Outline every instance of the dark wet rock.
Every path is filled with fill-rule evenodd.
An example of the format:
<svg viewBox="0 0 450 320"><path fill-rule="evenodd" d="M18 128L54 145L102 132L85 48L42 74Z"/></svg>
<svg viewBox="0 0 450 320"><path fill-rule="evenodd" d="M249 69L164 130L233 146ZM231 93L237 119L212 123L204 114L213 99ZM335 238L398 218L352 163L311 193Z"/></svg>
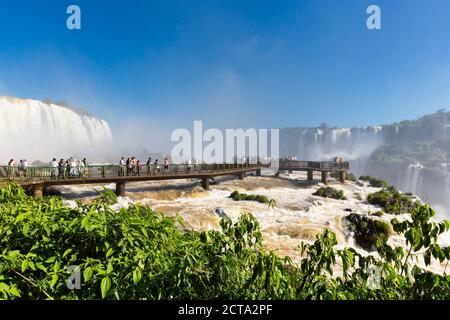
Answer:
<svg viewBox="0 0 450 320"><path fill-rule="evenodd" d="M339 190L331 187L322 187L317 190L317 191L313 193L313 195L320 196L326 198L331 198L341 200L345 200L346 198L344 195L344 194L343 190Z"/></svg>
<svg viewBox="0 0 450 320"><path fill-rule="evenodd" d="M231 198L235 201L255 201L261 203L269 204L271 202L270 201L266 196L260 195L250 195L237 192L239 191L235 191L230 194L229 198Z"/></svg>
<svg viewBox="0 0 450 320"><path fill-rule="evenodd" d="M214 211L215 214L221 218L229 218L222 208L216 208Z"/></svg>
<svg viewBox="0 0 450 320"><path fill-rule="evenodd" d="M379 241L386 242L392 234L393 232L392 226L387 222L370 218L356 213L352 213L345 217L346 225L348 230L354 233L354 238L357 244L364 249L368 251L376 251L376 242Z"/></svg>

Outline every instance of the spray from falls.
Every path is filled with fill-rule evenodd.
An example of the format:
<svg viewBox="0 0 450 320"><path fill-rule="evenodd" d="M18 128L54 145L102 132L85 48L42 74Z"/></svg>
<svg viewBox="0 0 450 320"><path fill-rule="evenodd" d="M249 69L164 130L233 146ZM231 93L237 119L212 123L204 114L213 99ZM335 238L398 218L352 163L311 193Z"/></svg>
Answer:
<svg viewBox="0 0 450 320"><path fill-rule="evenodd" d="M435 208L441 207L450 209L450 172L446 166L441 168L440 162L450 157L450 112L441 111L415 120L405 121L388 125L353 128L331 128L325 125L317 128L288 128L280 130L280 154L285 155L295 154L301 160L329 160L338 156L350 162L351 172L357 176L364 175L370 175L384 179L390 184L405 192L411 192L430 204Z"/></svg>
<svg viewBox="0 0 450 320"><path fill-rule="evenodd" d="M421 172L424 167L423 165L419 163L414 163L416 164L411 164L406 168L405 169L406 173L404 175L404 180L400 186L400 188L404 189L406 192L410 192L414 194L418 194L420 190L421 174Z"/></svg>
<svg viewBox="0 0 450 320"><path fill-rule="evenodd" d="M112 134L109 126L106 121L90 116L81 114L71 109L54 104L28 99L20 99L8 97L0 97L0 135L2 139L0 146L0 163L6 163L10 158L48 161L52 157L87 156L96 156L106 149L112 141Z"/></svg>
<svg viewBox="0 0 450 320"><path fill-rule="evenodd" d="M381 127L368 127L364 128L315 128L303 129L297 134L292 134L291 130L296 129L286 129L282 131L281 135L282 147L284 144L287 155L296 150L301 159L310 160L328 160L338 155L348 160L352 160L367 156L384 143L383 131Z"/></svg>

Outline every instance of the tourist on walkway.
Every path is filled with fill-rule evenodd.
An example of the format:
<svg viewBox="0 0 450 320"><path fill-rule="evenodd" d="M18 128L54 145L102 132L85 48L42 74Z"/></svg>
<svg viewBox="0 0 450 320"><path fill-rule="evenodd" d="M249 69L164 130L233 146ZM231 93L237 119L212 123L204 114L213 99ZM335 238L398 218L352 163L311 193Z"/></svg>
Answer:
<svg viewBox="0 0 450 320"><path fill-rule="evenodd" d="M23 179L22 178L24 175L23 161L25 160L21 159L19 162L18 170L19 174L19 179Z"/></svg>
<svg viewBox="0 0 450 320"><path fill-rule="evenodd" d="M85 178L88 177L88 166L87 159L85 158L83 158L82 162L84 166L82 175L84 179Z"/></svg>
<svg viewBox="0 0 450 320"><path fill-rule="evenodd" d="M119 162L119 176L124 176L125 174L126 167L126 163L124 157L121 157L120 161Z"/></svg>
<svg viewBox="0 0 450 320"><path fill-rule="evenodd" d="M196 171L200 168L198 168L198 164L199 164L197 159L195 158L193 158L194 171Z"/></svg>
<svg viewBox="0 0 450 320"><path fill-rule="evenodd" d="M10 180L14 179L16 174L15 171L15 163L14 159L10 159L10 161L8 163L8 177Z"/></svg>
<svg viewBox="0 0 450 320"><path fill-rule="evenodd" d="M141 168L141 162L142 161L138 160L136 162L136 173L139 177L140 176Z"/></svg>
<svg viewBox="0 0 450 320"><path fill-rule="evenodd" d="M83 176L84 178L85 170L85 164L82 160L78 160L77 165L78 173L78 177L82 178Z"/></svg>
<svg viewBox="0 0 450 320"><path fill-rule="evenodd" d="M51 172L51 179L57 179L58 171L58 161L57 163L56 158L52 158L54 159L50 162Z"/></svg>
<svg viewBox="0 0 450 320"><path fill-rule="evenodd" d="M28 178L28 169L29 171L28 165L28 161L25 159L23 159L22 162L22 168L25 179Z"/></svg>
<svg viewBox="0 0 450 320"><path fill-rule="evenodd" d="M131 157L128 157L126 161L127 175L127 176L131 175L132 171L132 166Z"/></svg>
<svg viewBox="0 0 450 320"><path fill-rule="evenodd" d="M78 174L78 168L77 168L78 166L77 161L76 159L72 159L70 165L70 176L72 177L76 177Z"/></svg>
<svg viewBox="0 0 450 320"><path fill-rule="evenodd" d="M169 160L167 156L164 158L164 173L168 173L169 165Z"/></svg>
<svg viewBox="0 0 450 320"><path fill-rule="evenodd" d="M66 160L65 163L66 168L65 169L65 179L69 178L71 169L71 162L72 162L71 158L70 158Z"/></svg>
<svg viewBox="0 0 450 320"><path fill-rule="evenodd" d="M137 165L136 158L133 156L131 159L131 163L132 169L131 167L132 174L133 176L137 174Z"/></svg>
<svg viewBox="0 0 450 320"><path fill-rule="evenodd" d="M154 170L155 174L159 173L160 169L159 162L158 164L158 159L155 159L154 166Z"/></svg>
<svg viewBox="0 0 450 320"><path fill-rule="evenodd" d="M149 157L146 164L147 166L147 174L150 174L151 173L152 159L153 158Z"/></svg>
<svg viewBox="0 0 450 320"><path fill-rule="evenodd" d="M61 158L58 164L58 179L64 179L65 177L65 171L66 167L65 165L65 161Z"/></svg>

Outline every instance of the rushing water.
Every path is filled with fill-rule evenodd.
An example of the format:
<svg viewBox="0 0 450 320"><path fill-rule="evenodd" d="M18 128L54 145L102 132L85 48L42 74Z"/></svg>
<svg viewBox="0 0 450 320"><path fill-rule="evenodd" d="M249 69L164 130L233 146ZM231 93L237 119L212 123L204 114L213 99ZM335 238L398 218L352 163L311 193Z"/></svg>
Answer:
<svg viewBox="0 0 450 320"><path fill-rule="evenodd" d="M6 163L10 158L19 159L27 158L29 161L40 160L46 161L53 157L81 156L98 154L98 147L104 147L113 140L111 131L106 121L87 115L82 115L68 108L35 100L0 97L0 135L2 139L0 146L0 163Z"/></svg>
<svg viewBox="0 0 450 320"><path fill-rule="evenodd" d="M220 219L213 210L220 208L235 222L242 213L251 213L257 218L261 225L264 246L282 256L289 256L295 260L300 258L299 246L302 241L311 243L326 227L337 234L338 248L351 247L364 255L370 254L356 245L352 234L346 229L344 219L349 213L345 208L365 215L380 209L365 202L367 194L379 190L363 184L349 183L343 185L332 180L329 184L344 191L347 200L325 199L311 194L319 187L317 183L320 177L316 175L314 184L307 182L304 173L296 173L292 175L282 175L278 178L268 177L248 177L244 180L223 180L208 191L203 190L197 181L171 181L128 183L126 197L119 197L119 201L114 207L117 211L122 207L126 207L131 203L139 203L150 207L169 216L180 215L184 219L187 228L197 230L220 229ZM92 190L93 186L81 186L59 187L65 197L69 199L68 204L75 205L74 199L88 200L97 195ZM276 206L272 208L265 204L249 201L234 201L227 197L235 190L249 194L260 194L276 200ZM405 246L404 237L392 236L388 242L395 246ZM373 217L374 219L391 220L394 216L385 213L381 218ZM437 271L442 270L443 266L436 262L431 269ZM449 236L445 234L444 243L450 245ZM114 183L106 186L113 189Z"/></svg>
<svg viewBox="0 0 450 320"><path fill-rule="evenodd" d="M401 190L415 194L420 194L420 188L422 185L421 177L421 172L424 166L419 163L414 163L416 164L411 164L406 167L405 168L399 177L400 177L398 185Z"/></svg>
<svg viewBox="0 0 450 320"><path fill-rule="evenodd" d="M450 200L450 181L447 167L436 164L430 165L431 159L436 163L435 159L445 153L450 154L450 150L446 150L445 146L450 145L450 114L445 113L426 116L416 121L406 121L399 124L357 128L292 128L282 129L280 133L281 154L296 154L300 159L311 160L328 160L336 156L340 156L345 160L350 161L351 172L358 176L367 174L384 179L404 192L411 192L418 195L437 209L444 216L450 218ZM427 153L425 146L429 147L435 143L440 146L441 153ZM379 157L372 157L373 153L382 146L386 147ZM421 154L417 154L415 146L421 141L424 150ZM410 154L414 152L418 159L414 160ZM422 163L429 163L425 167Z"/></svg>
<svg viewBox="0 0 450 320"><path fill-rule="evenodd" d="M347 200L325 199L311 195L319 186L307 182L302 172L278 178L260 177L250 177L244 180L225 180L205 192L196 181L172 181L128 183L126 197L120 197L115 209L127 206L131 203L142 203L169 216L182 215L188 227L196 230L209 229L219 229L220 218L213 211L219 207L235 222L243 212L250 212L260 221L265 247L280 255L299 259L298 247L302 241L310 242L326 228L336 233L340 247L351 247L363 254L369 254L356 245L352 234L346 230L343 218L348 214L346 208L364 215L379 210L363 201L374 188L353 183L337 184L339 188L344 190ZM86 156L97 156L101 149L111 149L112 135L108 124L103 120L80 114L68 108L33 100L0 97L0 133L2 140L0 147L0 162L5 163L10 159L47 160L53 157ZM380 146L387 143L400 143L428 135L428 139L439 137L447 137L450 133L447 126L442 130L430 126L412 130L391 126L344 129L317 128L313 129L286 129L281 132L281 154L296 154L302 159L316 160L327 159L339 155L348 160L352 160L352 170L356 173L367 173L364 159ZM424 168L419 162L407 166L395 176L389 177L390 182L399 185L401 189L422 195L429 188L423 174ZM276 200L276 208L271 208L264 204L246 201L235 202L227 196L234 190L265 195ZM96 195L92 186L59 187L70 206L75 204L72 199L86 200ZM442 165L443 188L436 192L445 193L443 198L450 199L450 175L447 166ZM404 238L394 235L389 241L393 245L405 246ZM446 245L450 244L450 237L447 233L443 240ZM385 215L379 219L390 220L393 216ZM431 269L440 270L442 266L436 264Z"/></svg>

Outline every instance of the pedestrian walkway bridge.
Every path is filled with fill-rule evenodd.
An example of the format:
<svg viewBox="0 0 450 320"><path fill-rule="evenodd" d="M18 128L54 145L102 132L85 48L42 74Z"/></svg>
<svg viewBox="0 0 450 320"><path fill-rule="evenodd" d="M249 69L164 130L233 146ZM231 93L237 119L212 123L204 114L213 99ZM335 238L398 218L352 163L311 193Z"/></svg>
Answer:
<svg viewBox="0 0 450 320"><path fill-rule="evenodd" d="M307 179L312 182L314 170L315 171L321 172L321 179L322 183L327 184L330 171L331 172L338 172L339 176L339 180L341 183L345 183L346 175L350 167L349 162L321 161L309 161L287 160L280 160L278 167L279 169L276 175L279 175L280 171L287 171L291 172L296 171L307 171Z"/></svg>
<svg viewBox="0 0 450 320"><path fill-rule="evenodd" d="M349 168L348 163L343 163L282 160L268 164L254 163L214 164L170 164L167 169L163 165L135 166L129 171L125 166L115 165L90 165L84 168L72 168L68 167L54 168L47 166L32 166L25 169L9 166L0 166L0 182L13 181L25 188L30 189L35 196L41 196L45 187L63 185L110 183L116 183L116 194L124 196L126 182L150 181L184 179L198 179L202 181L202 186L205 190L209 189L209 180L214 177L225 176L237 176L240 180L244 179L245 175L252 172L259 176L263 168L278 168L277 175L283 170L292 171L308 171L308 180L312 180L314 171L322 171L322 182L327 183L328 172L339 171L341 182L345 182L345 173Z"/></svg>

